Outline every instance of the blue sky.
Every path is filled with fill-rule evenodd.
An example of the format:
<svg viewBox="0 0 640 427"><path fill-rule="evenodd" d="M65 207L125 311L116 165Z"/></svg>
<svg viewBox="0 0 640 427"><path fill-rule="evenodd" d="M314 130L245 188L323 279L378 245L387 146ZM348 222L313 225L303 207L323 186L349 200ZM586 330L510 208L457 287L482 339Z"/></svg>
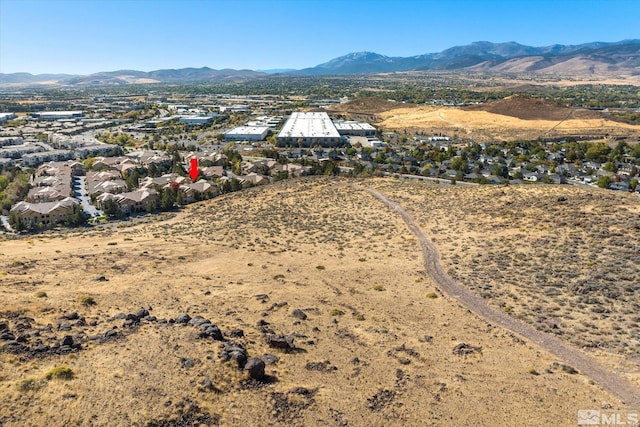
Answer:
<svg viewBox="0 0 640 427"><path fill-rule="evenodd" d="M249 69L300 68L310 67L351 52L371 51L390 56L408 56L440 51L453 46L479 41L503 42L514 41L527 45L576 44L594 41L616 41L640 37L640 0L387 0L179 0L0 0L0 73L22 72L87 74L93 72L132 69L147 71L166 68L199 67Z"/></svg>

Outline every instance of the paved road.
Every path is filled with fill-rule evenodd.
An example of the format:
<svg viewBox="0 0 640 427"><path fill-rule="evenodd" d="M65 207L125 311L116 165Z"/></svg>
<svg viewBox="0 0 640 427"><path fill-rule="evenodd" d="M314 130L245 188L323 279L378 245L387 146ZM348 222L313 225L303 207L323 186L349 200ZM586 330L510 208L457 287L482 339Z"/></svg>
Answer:
<svg viewBox="0 0 640 427"><path fill-rule="evenodd" d="M589 356L554 336L537 330L525 323L491 307L481 298L449 277L440 263L440 256L436 247L423 233L410 214L403 209L400 205L392 201L378 191L368 188L368 192L394 210L401 216L411 231L418 239L422 248L426 271L440 289L463 304L469 309L487 321L516 333L540 346L590 378L606 390L620 397L629 408L640 408L640 391L637 386L618 373L601 365Z"/></svg>
<svg viewBox="0 0 640 427"><path fill-rule="evenodd" d="M98 209L90 203L90 199L87 193L85 176L74 176L73 179L73 188L76 198L80 200L82 206L85 213L91 217L98 216L102 215L102 211Z"/></svg>

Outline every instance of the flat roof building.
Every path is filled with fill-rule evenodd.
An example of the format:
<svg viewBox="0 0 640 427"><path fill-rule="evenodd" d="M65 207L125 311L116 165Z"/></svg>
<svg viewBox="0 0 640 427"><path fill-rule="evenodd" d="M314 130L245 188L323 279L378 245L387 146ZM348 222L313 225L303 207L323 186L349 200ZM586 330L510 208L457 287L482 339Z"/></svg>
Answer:
<svg viewBox="0 0 640 427"><path fill-rule="evenodd" d="M83 117L83 111L42 111L44 112L33 113L32 116L34 118L44 120L51 120L72 119L79 118Z"/></svg>
<svg viewBox="0 0 640 427"><path fill-rule="evenodd" d="M371 125L369 123L356 121L335 121L334 123L340 135L368 136L372 136L375 135L376 129Z"/></svg>
<svg viewBox="0 0 640 427"><path fill-rule="evenodd" d="M201 125L213 123L216 117L209 116L187 115L180 117L180 122L189 125Z"/></svg>
<svg viewBox="0 0 640 427"><path fill-rule="evenodd" d="M5 121L10 120L16 118L16 117L15 113L11 112L7 112L9 113L0 113L0 121Z"/></svg>
<svg viewBox="0 0 640 427"><path fill-rule="evenodd" d="M266 126L241 126L230 130L224 133L225 140L246 141L260 141L264 140L267 136L270 130L270 128Z"/></svg>
<svg viewBox="0 0 640 427"><path fill-rule="evenodd" d="M280 145L297 145L309 147L314 145L327 146L336 146L341 140L341 136L333 123L327 113L321 112L294 112L289 118L278 135L277 140Z"/></svg>

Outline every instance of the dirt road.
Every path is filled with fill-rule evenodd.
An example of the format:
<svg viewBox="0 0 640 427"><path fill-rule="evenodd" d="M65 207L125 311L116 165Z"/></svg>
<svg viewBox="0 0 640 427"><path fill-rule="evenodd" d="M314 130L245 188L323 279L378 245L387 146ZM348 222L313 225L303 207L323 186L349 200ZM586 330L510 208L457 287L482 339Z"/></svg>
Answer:
<svg viewBox="0 0 640 427"><path fill-rule="evenodd" d="M368 188L368 192L394 210L401 216L411 231L418 239L422 248L426 271L435 283L441 290L459 301L472 311L490 323L507 329L537 344L579 371L610 392L620 397L629 408L636 409L640 408L640 390L631 382L616 372L606 368L578 349L553 336L535 329L529 325L489 306L484 300L450 278L440 264L440 256L436 247L423 233L410 214L403 209L400 205L392 201L378 191Z"/></svg>

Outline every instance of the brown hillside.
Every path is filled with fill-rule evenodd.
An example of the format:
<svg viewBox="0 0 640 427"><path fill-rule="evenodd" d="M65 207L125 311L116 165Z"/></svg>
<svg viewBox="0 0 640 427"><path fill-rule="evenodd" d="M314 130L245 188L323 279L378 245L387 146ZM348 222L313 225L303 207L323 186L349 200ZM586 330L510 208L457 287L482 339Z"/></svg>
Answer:
<svg viewBox="0 0 640 427"><path fill-rule="evenodd" d="M525 120L541 120L562 121L570 118L577 119L597 119L602 118L600 114L596 112L588 110L567 107L546 99L532 98L521 95L512 95L501 100L493 101L480 105L467 107L463 108L468 111L484 111L492 113L514 117Z"/></svg>
<svg viewBox="0 0 640 427"><path fill-rule="evenodd" d="M179 426L202 425L241 426L575 426L578 408L625 407L621 400L536 344L484 320L439 290L426 272L418 240L396 212L347 180L304 179L288 180L191 205L174 215L145 217L113 227L55 231L0 242L0 426ZM557 332L568 342L597 339L610 345L588 350L605 364L637 380L638 363L603 352L627 344L635 349L637 294L623 288L638 282L637 266L618 252L627 244L629 254L638 247L637 208L622 209L636 200L622 193L604 201L573 188L557 187L545 197L545 187L491 188L436 185L388 180L359 181L362 187L375 187L407 206L441 251L446 267L471 290L487 293L489 304L508 303L509 313ZM569 296L563 287L581 283L573 271L588 277L587 284L620 283L620 295L609 301L597 294ZM262 358L265 377L251 380L244 357ZM601 227L606 209L617 212L606 229ZM611 310L610 322L591 309L598 306ZM586 216L573 218L565 206L578 206ZM575 303L575 297L597 297L598 303ZM546 281L556 283L560 293L550 295Z"/></svg>
<svg viewBox="0 0 640 427"><path fill-rule="evenodd" d="M368 97L357 99L341 104L333 106L328 109L331 112L359 113L364 114L373 114L400 108L414 107L415 104L391 101L378 97Z"/></svg>

